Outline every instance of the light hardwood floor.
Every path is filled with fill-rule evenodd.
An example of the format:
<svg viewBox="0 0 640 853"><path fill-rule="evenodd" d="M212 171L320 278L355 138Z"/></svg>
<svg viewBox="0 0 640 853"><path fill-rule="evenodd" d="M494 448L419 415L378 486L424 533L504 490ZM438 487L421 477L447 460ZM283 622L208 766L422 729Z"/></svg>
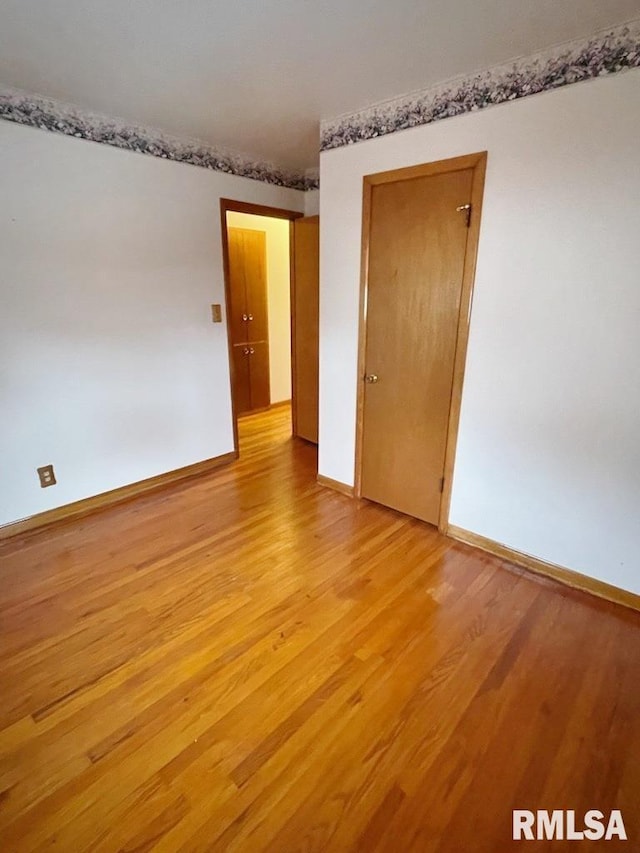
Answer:
<svg viewBox="0 0 640 853"><path fill-rule="evenodd" d="M241 420L241 459L228 468L75 522L1 544L0 851L264 851L436 851L498 853L511 850L512 808L622 809L630 841L624 849L640 850L640 614L527 575L488 555L442 537L431 527L375 505L352 500L315 484L315 448L289 437L286 409ZM615 849L617 843L572 842L571 849ZM566 849L567 843L528 843L524 849Z"/></svg>

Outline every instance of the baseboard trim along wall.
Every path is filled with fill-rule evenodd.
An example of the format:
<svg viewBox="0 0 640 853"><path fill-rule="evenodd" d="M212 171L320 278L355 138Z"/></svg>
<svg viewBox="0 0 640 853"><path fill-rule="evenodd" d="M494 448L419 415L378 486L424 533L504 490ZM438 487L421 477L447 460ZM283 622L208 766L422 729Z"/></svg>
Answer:
<svg viewBox="0 0 640 853"><path fill-rule="evenodd" d="M354 487L319 474L317 476L317 481L319 485L333 490L349 497L354 497Z"/></svg>
<svg viewBox="0 0 640 853"><path fill-rule="evenodd" d="M580 573L530 556L489 539L461 528L451 525L446 532L449 537L482 550L535 573L552 579L572 588L577 589L640 612L640 596Z"/></svg>
<svg viewBox="0 0 640 853"><path fill-rule="evenodd" d="M239 457L237 452L233 451L228 453L174 470L91 497L87 498L16 521L0 526L0 541L21 534L92 514L112 506L135 498L141 495L177 482L206 474L230 463Z"/></svg>

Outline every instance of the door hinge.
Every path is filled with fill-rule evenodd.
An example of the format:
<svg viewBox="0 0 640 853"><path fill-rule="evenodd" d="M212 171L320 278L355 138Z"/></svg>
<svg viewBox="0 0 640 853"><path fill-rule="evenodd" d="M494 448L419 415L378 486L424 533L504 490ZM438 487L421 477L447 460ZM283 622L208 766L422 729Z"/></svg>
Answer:
<svg viewBox="0 0 640 853"><path fill-rule="evenodd" d="M459 212L464 213L466 217L466 226L470 227L472 209L472 205L468 202L467 204L461 205L456 208L456 211Z"/></svg>
<svg viewBox="0 0 640 853"><path fill-rule="evenodd" d="M440 493L443 493L444 489L445 479L443 476L440 480Z"/></svg>

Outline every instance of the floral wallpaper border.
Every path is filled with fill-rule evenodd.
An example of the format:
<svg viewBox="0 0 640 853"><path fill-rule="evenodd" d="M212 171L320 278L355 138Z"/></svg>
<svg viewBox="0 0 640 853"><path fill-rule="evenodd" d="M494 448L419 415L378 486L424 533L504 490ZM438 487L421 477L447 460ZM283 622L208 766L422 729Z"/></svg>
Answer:
<svg viewBox="0 0 640 853"><path fill-rule="evenodd" d="M0 90L0 118L17 123L161 158L189 164L216 171L260 181L273 185L305 191L319 187L318 177L312 174L285 170L268 163L253 160L249 157L214 148L198 141L177 138L152 129L134 125L98 114L83 111L75 107L56 100L26 93L19 90L5 88Z"/></svg>
<svg viewBox="0 0 640 853"><path fill-rule="evenodd" d="M352 114L322 121L319 148L324 151L408 129L597 77L640 67L640 19L595 36L558 47L475 75L457 78L426 90L392 99ZM319 179L315 170L293 171L214 147L199 141L174 137L159 131L83 110L56 100L8 88L0 89L0 118L21 124L149 155L284 187L306 191L319 188Z"/></svg>
<svg viewBox="0 0 640 853"><path fill-rule="evenodd" d="M329 150L451 117L609 74L640 67L640 20L636 20L587 39L571 42L512 63L495 67L483 73L457 78L432 88L383 102L352 114L321 122L321 150Z"/></svg>

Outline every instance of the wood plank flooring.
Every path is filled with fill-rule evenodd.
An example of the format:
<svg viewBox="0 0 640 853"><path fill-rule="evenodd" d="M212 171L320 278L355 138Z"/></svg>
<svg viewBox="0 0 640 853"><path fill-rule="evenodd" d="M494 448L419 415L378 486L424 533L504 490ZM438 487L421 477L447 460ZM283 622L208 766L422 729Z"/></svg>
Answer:
<svg viewBox="0 0 640 853"><path fill-rule="evenodd" d="M624 849L640 850L640 615L515 570L499 560L441 536L431 527L370 503L352 500L315 484L315 448L290 438L287 409L241 420L241 460L223 470L72 523L1 544L0 851L93 851L435 851L499 853L517 848L566 849L566 842L511 842L512 808L622 809L629 840ZM572 849L613 849L622 843L572 842Z"/></svg>

